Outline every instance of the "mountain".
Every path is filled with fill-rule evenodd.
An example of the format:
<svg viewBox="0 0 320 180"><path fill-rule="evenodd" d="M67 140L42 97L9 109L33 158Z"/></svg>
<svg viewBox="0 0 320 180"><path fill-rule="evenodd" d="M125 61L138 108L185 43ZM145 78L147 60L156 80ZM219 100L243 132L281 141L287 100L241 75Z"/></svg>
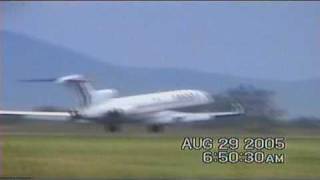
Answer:
<svg viewBox="0 0 320 180"><path fill-rule="evenodd" d="M33 107L45 105L62 106L66 107L75 106L75 100L68 91L55 84L46 83L40 84L28 84L16 81L20 79L56 77L75 73L78 74L83 74L94 80L94 85L98 88L115 88L119 90L122 95L185 88L202 89L214 93L218 93L241 84L249 84L261 88L271 90L276 92L276 101L280 107L288 112L289 117L306 116L313 116L320 117L319 105L320 79L316 79L290 82L270 80L262 80L243 78L213 73L207 73L189 70L169 68L145 68L127 67L119 66L99 61L91 57L72 50L54 45L44 41L16 33L5 31L1 33L2 41L1 47L2 61L2 107L9 108L20 108L27 109Z"/></svg>

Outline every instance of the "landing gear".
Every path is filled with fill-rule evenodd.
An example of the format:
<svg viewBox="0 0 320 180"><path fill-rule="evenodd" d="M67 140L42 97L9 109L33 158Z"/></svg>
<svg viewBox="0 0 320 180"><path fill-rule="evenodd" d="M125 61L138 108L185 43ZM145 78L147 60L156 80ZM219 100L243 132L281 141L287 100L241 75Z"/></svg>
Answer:
<svg viewBox="0 0 320 180"><path fill-rule="evenodd" d="M164 128L164 126L159 124L152 124L154 125L150 125L148 128L149 131L155 133L163 132Z"/></svg>
<svg viewBox="0 0 320 180"><path fill-rule="evenodd" d="M120 125L116 124L104 124L104 129L106 132L110 132L113 133L117 132L121 130Z"/></svg>

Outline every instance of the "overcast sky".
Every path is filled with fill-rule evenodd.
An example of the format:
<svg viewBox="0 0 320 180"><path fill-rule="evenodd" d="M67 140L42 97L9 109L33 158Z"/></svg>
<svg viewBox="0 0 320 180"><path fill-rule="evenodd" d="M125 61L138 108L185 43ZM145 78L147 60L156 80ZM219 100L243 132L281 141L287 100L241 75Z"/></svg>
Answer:
<svg viewBox="0 0 320 180"><path fill-rule="evenodd" d="M0 28L7 30L25 34L62 46L70 48L98 59L120 65L144 67L174 67L192 69L208 72L215 72L245 77L269 79L294 80L313 78L320 78L320 2L91 2L1 2L2 24Z"/></svg>

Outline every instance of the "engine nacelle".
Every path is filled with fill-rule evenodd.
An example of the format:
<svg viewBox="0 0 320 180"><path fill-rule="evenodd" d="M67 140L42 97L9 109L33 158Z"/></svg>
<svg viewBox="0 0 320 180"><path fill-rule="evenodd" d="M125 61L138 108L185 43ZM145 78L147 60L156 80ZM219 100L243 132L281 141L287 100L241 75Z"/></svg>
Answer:
<svg viewBox="0 0 320 180"><path fill-rule="evenodd" d="M114 89L104 89L100 90L96 90L91 94L92 96L92 102L93 104L103 102L112 98L114 98L118 96L118 91Z"/></svg>

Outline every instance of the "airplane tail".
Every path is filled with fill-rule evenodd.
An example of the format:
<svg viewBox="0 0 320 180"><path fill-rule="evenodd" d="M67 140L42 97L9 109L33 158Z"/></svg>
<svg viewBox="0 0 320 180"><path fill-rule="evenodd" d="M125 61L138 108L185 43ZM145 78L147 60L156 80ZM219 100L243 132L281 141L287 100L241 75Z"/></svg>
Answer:
<svg viewBox="0 0 320 180"><path fill-rule="evenodd" d="M67 75L69 76L64 76L56 79L55 82L57 83L64 84L75 92L79 98L80 102L80 106L85 107L90 105L91 104L92 104L93 95L95 90L94 89L90 82L81 75Z"/></svg>
<svg viewBox="0 0 320 180"><path fill-rule="evenodd" d="M71 75L65 76L58 78L38 79L34 79L22 80L24 82L53 82L66 85L66 86L70 88L76 93L79 98L81 107L85 107L90 105L92 104L96 104L114 97L118 94L116 90L112 89L95 90L91 84L89 80L87 80L84 76L76 74L75 75Z"/></svg>

